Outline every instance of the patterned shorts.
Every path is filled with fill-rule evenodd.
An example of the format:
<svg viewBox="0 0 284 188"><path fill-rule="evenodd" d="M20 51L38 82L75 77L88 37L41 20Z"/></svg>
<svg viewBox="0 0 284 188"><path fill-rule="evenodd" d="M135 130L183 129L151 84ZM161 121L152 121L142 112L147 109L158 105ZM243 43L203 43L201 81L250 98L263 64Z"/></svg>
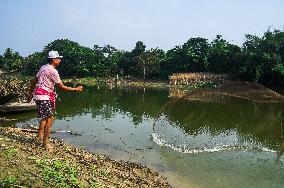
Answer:
<svg viewBox="0 0 284 188"><path fill-rule="evenodd" d="M55 109L53 108L50 100L37 100L35 101L37 105L38 117L39 121L40 120L45 118L54 116L55 112Z"/></svg>

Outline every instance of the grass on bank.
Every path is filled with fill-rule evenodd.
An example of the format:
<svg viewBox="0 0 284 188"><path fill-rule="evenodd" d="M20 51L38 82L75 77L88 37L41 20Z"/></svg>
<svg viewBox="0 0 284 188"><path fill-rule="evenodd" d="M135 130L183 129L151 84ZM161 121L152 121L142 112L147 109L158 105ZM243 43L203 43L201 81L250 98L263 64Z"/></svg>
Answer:
<svg viewBox="0 0 284 188"><path fill-rule="evenodd" d="M8 148L3 150L0 156L0 159L4 168L5 169L10 168L9 173L1 172L0 187L31 187L35 186L42 187L46 187L46 186L59 188L80 187L103 187L103 185L96 180L95 176L103 176L108 179L112 177L106 171L93 168L91 172L94 177L92 178L83 179L79 177L81 172L77 169L81 169L80 167L75 165L64 159L56 158L52 158L45 156L44 158L40 158L37 156L23 156L21 152L14 148ZM17 170L11 170L16 166L18 166ZM3 165L3 163L10 164L9 166Z"/></svg>
<svg viewBox="0 0 284 188"><path fill-rule="evenodd" d="M112 160L106 156L94 154L87 151L64 143L56 139L50 139L54 147L54 151L50 153L35 144L36 136L33 132L27 132L17 128L0 128L0 187L58 187L62 188L75 187L145 187L170 187L166 179L158 173L144 166L135 163Z"/></svg>

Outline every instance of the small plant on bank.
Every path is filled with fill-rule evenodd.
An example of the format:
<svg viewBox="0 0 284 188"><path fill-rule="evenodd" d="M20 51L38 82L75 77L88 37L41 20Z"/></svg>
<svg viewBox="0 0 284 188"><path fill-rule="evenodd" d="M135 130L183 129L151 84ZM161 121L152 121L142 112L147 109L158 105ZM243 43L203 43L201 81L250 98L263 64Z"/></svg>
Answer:
<svg viewBox="0 0 284 188"><path fill-rule="evenodd" d="M91 170L95 177L96 176L100 176L108 178L111 178L111 175L108 170L101 170L97 169L97 166L95 165L94 164L91 168Z"/></svg>
<svg viewBox="0 0 284 188"><path fill-rule="evenodd" d="M104 170L103 170L99 172L100 175L107 178L111 178L111 176L109 172Z"/></svg>
<svg viewBox="0 0 284 188"><path fill-rule="evenodd" d="M37 162L37 163L42 169L42 173L43 179L45 183L53 185L55 187L81 187L80 183L78 179L78 172L75 166L71 165L67 162L55 159L56 160L39 159L35 161Z"/></svg>
<svg viewBox="0 0 284 188"><path fill-rule="evenodd" d="M91 171L94 173L92 174L96 174L97 166L95 165L93 165L91 169Z"/></svg>
<svg viewBox="0 0 284 188"><path fill-rule="evenodd" d="M8 149L4 152L4 154L5 158L9 160L13 158L16 154L17 152L15 148L10 148Z"/></svg>
<svg viewBox="0 0 284 188"><path fill-rule="evenodd" d="M102 188L103 186L95 180L93 179L89 179L89 181L88 181L90 186L93 188Z"/></svg>
<svg viewBox="0 0 284 188"><path fill-rule="evenodd" d="M14 186L19 184L18 178L15 176L9 176L5 177L6 178L0 180L0 187L6 188L10 187L14 187Z"/></svg>

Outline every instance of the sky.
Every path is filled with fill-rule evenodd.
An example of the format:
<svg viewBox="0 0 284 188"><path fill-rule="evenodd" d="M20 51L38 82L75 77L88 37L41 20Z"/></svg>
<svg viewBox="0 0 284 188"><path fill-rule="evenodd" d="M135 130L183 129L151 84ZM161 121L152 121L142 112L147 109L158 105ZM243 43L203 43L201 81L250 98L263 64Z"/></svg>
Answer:
<svg viewBox="0 0 284 188"><path fill-rule="evenodd" d="M201 37L206 38L210 42L219 34L229 42L241 46L245 40L245 34L249 34L256 35L261 37L268 28L275 29L284 30L284 0L138 0L44 0L0 0L0 54L3 54L6 48L12 48L12 50L18 52L23 56L27 56L35 52L43 51L44 46L57 39L68 39L91 48L95 45L103 46L108 44L118 49L130 51L134 49L136 41L142 41L148 49L157 47L166 51L184 43L191 38L196 37Z"/></svg>

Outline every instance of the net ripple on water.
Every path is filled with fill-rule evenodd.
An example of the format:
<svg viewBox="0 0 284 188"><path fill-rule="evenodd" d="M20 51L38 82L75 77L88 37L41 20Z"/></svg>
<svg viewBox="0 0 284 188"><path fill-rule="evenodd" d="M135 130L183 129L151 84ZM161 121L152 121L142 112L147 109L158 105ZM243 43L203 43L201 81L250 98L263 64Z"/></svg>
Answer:
<svg viewBox="0 0 284 188"><path fill-rule="evenodd" d="M242 150L256 150L266 152L276 153L277 151L269 149L265 147L259 146L252 146L246 145L248 146L242 145L226 145L218 144L215 146L210 147L206 148L192 148L192 146L185 144L176 145L171 143L166 142L160 135L156 133L152 133L151 137L152 137L153 142L157 143L156 144L161 146L170 148L175 151L182 153L188 154L201 153L206 153L204 152L210 153L223 151L235 149Z"/></svg>

